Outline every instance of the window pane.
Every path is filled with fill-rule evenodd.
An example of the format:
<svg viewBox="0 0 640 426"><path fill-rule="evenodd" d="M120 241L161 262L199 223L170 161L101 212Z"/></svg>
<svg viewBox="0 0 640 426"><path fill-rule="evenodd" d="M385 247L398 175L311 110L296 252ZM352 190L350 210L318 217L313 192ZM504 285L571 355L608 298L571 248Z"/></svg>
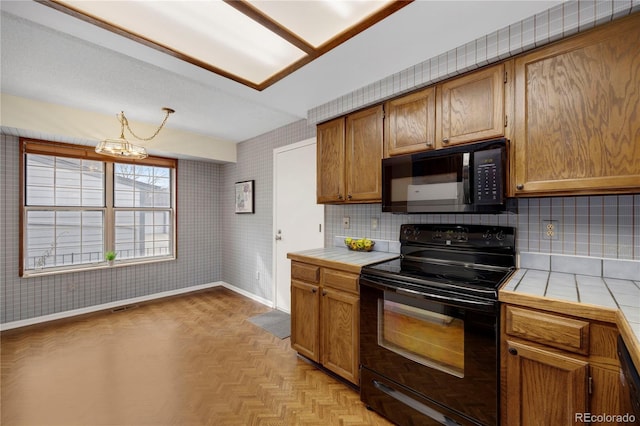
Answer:
<svg viewBox="0 0 640 426"><path fill-rule="evenodd" d="M55 202L54 194L55 194L53 186L32 186L28 185L26 189L26 197L27 205L53 206ZM50 181L53 182L53 179Z"/></svg>
<svg viewBox="0 0 640 426"><path fill-rule="evenodd" d="M104 206L104 163L96 161L50 156L27 154L26 183L26 205L31 206L82 206L91 207Z"/></svg>
<svg viewBox="0 0 640 426"><path fill-rule="evenodd" d="M55 205L64 206L81 206L81 192L77 189L72 188L56 187L55 190Z"/></svg>
<svg viewBox="0 0 640 426"><path fill-rule="evenodd" d="M55 183L57 187L78 188L81 186L81 173L80 169L74 170L67 170L58 168L56 171L55 178L56 179Z"/></svg>
<svg viewBox="0 0 640 426"><path fill-rule="evenodd" d="M31 270L96 262L100 262L103 258L104 236L103 219L104 215L102 211L46 211L28 210L26 216L27 229L25 269Z"/></svg>
<svg viewBox="0 0 640 426"><path fill-rule="evenodd" d="M140 258L156 256L165 256L172 255L172 244L173 234L172 213L170 210L160 211L116 211L116 249L119 258L124 259Z"/></svg>
<svg viewBox="0 0 640 426"><path fill-rule="evenodd" d="M96 190L97 189L89 189L83 188L81 195L81 205L86 206L101 206L104 204L103 197L103 192L101 188Z"/></svg>
<svg viewBox="0 0 640 426"><path fill-rule="evenodd" d="M134 197L134 207L153 207L153 191L148 191L138 183L136 186L136 191Z"/></svg>
<svg viewBox="0 0 640 426"><path fill-rule="evenodd" d="M114 169L115 174L114 197L115 207L162 207L167 208L171 206L171 169L162 167L130 165L116 163Z"/></svg>
<svg viewBox="0 0 640 426"><path fill-rule="evenodd" d="M55 266L54 258L55 254L55 212L32 211L27 213L26 222L27 227L26 232L27 237L26 242L27 246L26 248L25 269L39 269L51 266Z"/></svg>
<svg viewBox="0 0 640 426"><path fill-rule="evenodd" d="M116 190L113 197L115 197L114 204L117 206L125 206L130 207L134 205L133 198L134 200L134 192L127 190Z"/></svg>

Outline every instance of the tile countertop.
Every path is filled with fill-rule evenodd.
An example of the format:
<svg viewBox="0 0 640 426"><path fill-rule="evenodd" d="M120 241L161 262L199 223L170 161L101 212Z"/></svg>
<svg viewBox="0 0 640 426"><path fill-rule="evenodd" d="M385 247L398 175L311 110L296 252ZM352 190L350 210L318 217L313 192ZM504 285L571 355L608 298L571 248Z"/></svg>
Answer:
<svg viewBox="0 0 640 426"><path fill-rule="evenodd" d="M500 290L499 299L503 302L529 306L535 308L616 324L626 344L629 348L636 367L640 367L640 262L556 255L545 255L530 253L521 253L520 267Z"/></svg>
<svg viewBox="0 0 640 426"><path fill-rule="evenodd" d="M363 252L349 250L345 247L328 247L295 252L287 254L287 258L292 260L316 264L316 265L339 269L348 272L359 273L362 267L371 264L396 258L400 255L396 253L379 251Z"/></svg>

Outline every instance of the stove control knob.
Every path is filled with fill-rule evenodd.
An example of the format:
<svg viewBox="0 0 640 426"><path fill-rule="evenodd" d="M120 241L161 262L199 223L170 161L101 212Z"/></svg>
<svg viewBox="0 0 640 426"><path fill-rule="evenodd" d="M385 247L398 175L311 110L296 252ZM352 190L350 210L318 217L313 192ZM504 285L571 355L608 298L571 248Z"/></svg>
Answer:
<svg viewBox="0 0 640 426"><path fill-rule="evenodd" d="M482 235L483 239L487 240L491 240L493 236L490 231L487 231Z"/></svg>
<svg viewBox="0 0 640 426"><path fill-rule="evenodd" d="M496 239L501 241L502 240L505 238L505 235L503 231L501 229L496 235Z"/></svg>
<svg viewBox="0 0 640 426"><path fill-rule="evenodd" d="M413 228L409 227L405 227L404 232L404 234L406 238L410 238L414 231Z"/></svg>

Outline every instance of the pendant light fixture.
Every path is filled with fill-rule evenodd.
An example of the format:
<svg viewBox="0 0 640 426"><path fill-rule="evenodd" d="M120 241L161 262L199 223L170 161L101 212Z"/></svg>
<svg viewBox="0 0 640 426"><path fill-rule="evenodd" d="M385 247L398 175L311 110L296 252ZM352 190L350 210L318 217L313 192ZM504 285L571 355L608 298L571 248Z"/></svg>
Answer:
<svg viewBox="0 0 640 426"><path fill-rule="evenodd" d="M109 138L102 141L96 146L95 151L100 154L119 158L136 159L145 159L148 155L144 147L130 143L124 136L124 128L126 126L131 135L137 139L143 141L151 141L162 130L170 114L175 112L173 109L165 107L161 109L165 112L165 117L160 125L153 135L147 138L142 138L138 136L133 132L123 111L117 115L118 119L121 124L121 134L119 138Z"/></svg>

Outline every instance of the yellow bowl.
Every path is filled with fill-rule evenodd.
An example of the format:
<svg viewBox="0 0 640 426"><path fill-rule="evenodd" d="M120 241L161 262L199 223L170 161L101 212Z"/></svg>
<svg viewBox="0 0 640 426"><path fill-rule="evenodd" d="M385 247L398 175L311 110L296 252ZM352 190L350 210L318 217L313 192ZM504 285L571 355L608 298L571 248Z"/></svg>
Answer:
<svg viewBox="0 0 640 426"><path fill-rule="evenodd" d="M351 241L351 245L345 242L346 247L350 250L355 251L361 251L368 252L372 251L375 244L374 240L369 242L372 243L368 246L358 246L357 243L357 239L356 241L355 239Z"/></svg>

